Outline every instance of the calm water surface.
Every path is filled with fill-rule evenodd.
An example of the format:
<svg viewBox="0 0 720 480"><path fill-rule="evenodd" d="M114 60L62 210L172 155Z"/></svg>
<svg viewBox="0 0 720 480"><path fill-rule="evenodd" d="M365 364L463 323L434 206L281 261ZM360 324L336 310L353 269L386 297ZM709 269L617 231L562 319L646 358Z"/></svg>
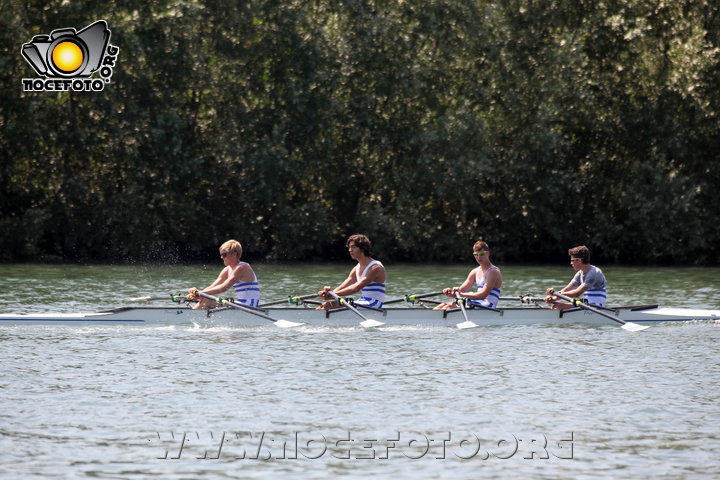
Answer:
<svg viewBox="0 0 720 480"><path fill-rule="evenodd" d="M365 330L358 328L205 328L188 325L171 327L0 327L0 477L9 478L193 479L198 478L366 478L556 478L711 479L720 476L720 358L720 324L700 323L685 325L660 325L634 334L618 328L511 326L465 330L409 327ZM129 297L166 294L213 281L220 264L205 267L0 265L0 287L4 293L0 313L90 311L128 304ZM665 306L720 308L720 268L656 269L604 267L610 283L610 304L659 302ZM322 285L340 283L352 265L255 265L267 301L315 291ZM460 282L471 266L389 266L388 296L429 291ZM539 294L548 286L563 287L572 276L570 267L518 267L504 267L504 295Z"/></svg>

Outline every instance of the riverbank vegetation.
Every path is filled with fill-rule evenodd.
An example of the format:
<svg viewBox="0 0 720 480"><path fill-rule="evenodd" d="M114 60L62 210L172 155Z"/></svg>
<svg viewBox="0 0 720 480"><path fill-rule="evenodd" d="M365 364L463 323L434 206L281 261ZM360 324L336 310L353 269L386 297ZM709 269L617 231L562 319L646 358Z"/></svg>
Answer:
<svg viewBox="0 0 720 480"><path fill-rule="evenodd" d="M0 17L0 260L49 259L115 261L207 258L227 238L238 238L252 259L282 260L345 259L344 238L359 231L371 236L379 258L400 261L453 261L466 258L476 238L488 240L497 260L525 262L565 260L568 246L590 245L598 262L720 264L720 172L720 4L711 1L469 0L372 1L256 0L229 2L214 0L130 0L118 2L13 1L4 3ZM99 19L107 20L119 56L110 81L102 92L22 92L21 79L36 76L19 49L34 36L69 26L80 29Z"/></svg>

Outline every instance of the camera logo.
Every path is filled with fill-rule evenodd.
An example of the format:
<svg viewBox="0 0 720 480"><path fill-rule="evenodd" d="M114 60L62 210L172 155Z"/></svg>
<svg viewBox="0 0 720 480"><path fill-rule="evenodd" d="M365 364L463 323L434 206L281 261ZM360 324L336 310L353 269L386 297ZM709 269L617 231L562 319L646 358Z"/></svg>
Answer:
<svg viewBox="0 0 720 480"><path fill-rule="evenodd" d="M22 45L21 54L41 78L22 78L23 91L102 91L106 83L110 82L119 51L118 47L109 44L111 34L105 21L100 20L79 31L72 28L64 28L53 30L50 35L35 35L30 42ZM96 71L100 78L91 78Z"/></svg>

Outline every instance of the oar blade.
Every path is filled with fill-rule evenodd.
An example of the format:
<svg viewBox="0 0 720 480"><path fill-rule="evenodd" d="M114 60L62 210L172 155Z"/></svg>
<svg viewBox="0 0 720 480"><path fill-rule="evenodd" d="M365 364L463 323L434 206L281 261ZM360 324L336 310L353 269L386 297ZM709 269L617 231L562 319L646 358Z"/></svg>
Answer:
<svg viewBox="0 0 720 480"><path fill-rule="evenodd" d="M479 325L469 320L456 324L457 329L466 329L479 327Z"/></svg>
<svg viewBox="0 0 720 480"><path fill-rule="evenodd" d="M632 332L636 332L644 330L650 328L650 326L637 324L635 323L630 322L626 322L621 328Z"/></svg>
<svg viewBox="0 0 720 480"><path fill-rule="evenodd" d="M380 326L385 325L385 323L371 319L368 319L361 322L359 324L365 328L379 327Z"/></svg>
<svg viewBox="0 0 720 480"><path fill-rule="evenodd" d="M274 321L275 325L281 328L291 328L298 327L304 325L304 323L298 322L294 322L286 320L279 319Z"/></svg>

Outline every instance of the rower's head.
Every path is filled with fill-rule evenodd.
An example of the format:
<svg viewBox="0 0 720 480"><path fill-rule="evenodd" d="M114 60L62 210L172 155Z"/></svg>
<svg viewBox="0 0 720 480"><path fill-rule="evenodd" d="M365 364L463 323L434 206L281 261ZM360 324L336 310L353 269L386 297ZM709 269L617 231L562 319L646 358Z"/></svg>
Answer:
<svg viewBox="0 0 720 480"><path fill-rule="evenodd" d="M490 253L488 244L483 241L477 241L473 246L473 255L479 264L483 259L489 258Z"/></svg>
<svg viewBox="0 0 720 480"><path fill-rule="evenodd" d="M231 239L222 244L219 249L220 254L223 259L232 254L237 253L238 261L242 255L242 245L237 240Z"/></svg>
<svg viewBox="0 0 720 480"><path fill-rule="evenodd" d="M371 243L368 237L362 234L354 234L347 239L346 246L352 253L353 246L356 247L362 251L364 255L369 257L370 253Z"/></svg>
<svg viewBox="0 0 720 480"><path fill-rule="evenodd" d="M587 246L582 245L568 249L568 254L570 257L571 264L576 267L575 263L578 263L582 265L588 265L590 261L590 252Z"/></svg>

